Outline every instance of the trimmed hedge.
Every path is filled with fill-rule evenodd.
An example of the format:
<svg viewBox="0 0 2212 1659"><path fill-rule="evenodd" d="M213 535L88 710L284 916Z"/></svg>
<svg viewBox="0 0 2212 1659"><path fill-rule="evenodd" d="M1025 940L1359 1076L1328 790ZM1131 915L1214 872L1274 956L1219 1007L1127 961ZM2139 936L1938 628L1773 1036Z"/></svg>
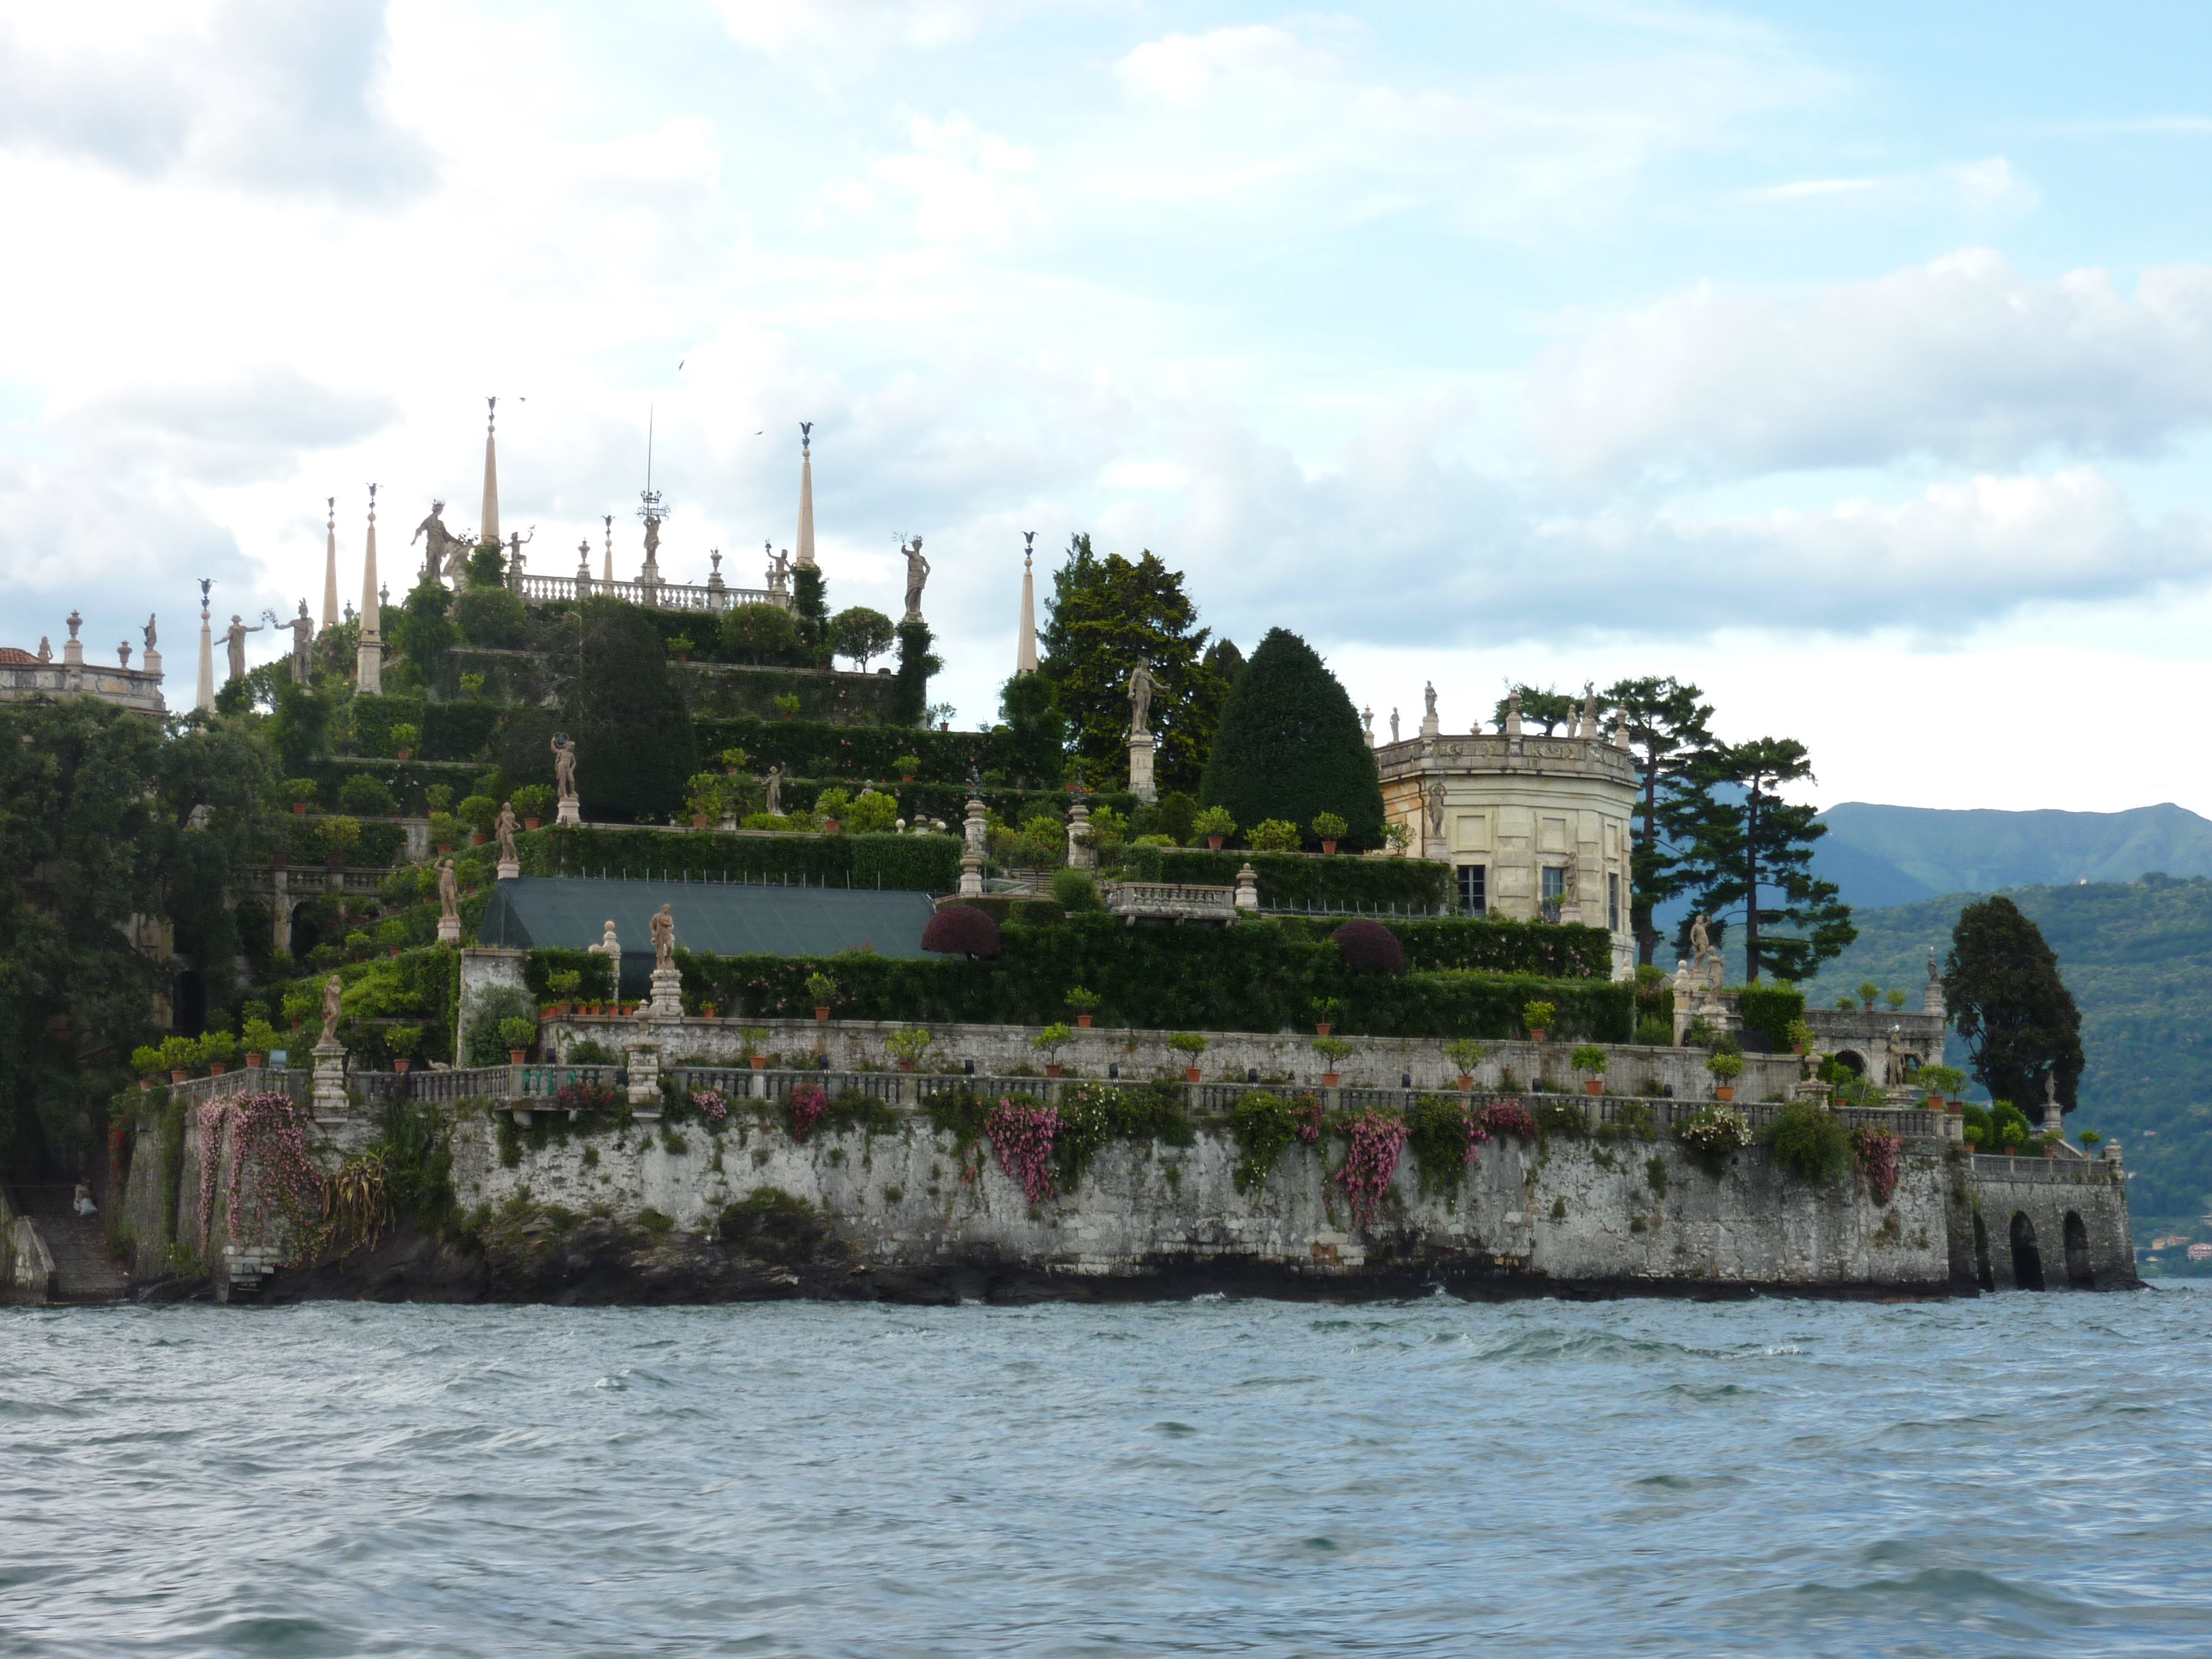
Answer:
<svg viewBox="0 0 2212 1659"><path fill-rule="evenodd" d="M416 726L422 734L411 753L418 760L470 761L480 755L504 707L489 702L431 702L421 697L389 695L356 696L349 705L354 746L362 757L396 757L397 745L391 738L391 728L402 724Z"/></svg>
<svg viewBox="0 0 2212 1659"><path fill-rule="evenodd" d="M389 868L404 864L406 837L404 826L392 821L362 820L361 838L348 850L344 861L349 867ZM325 817L343 814L313 814L303 816L286 813L280 819L286 846L295 866L304 867L325 863L328 850L321 839L320 826Z"/></svg>
<svg viewBox="0 0 2212 1659"><path fill-rule="evenodd" d="M1010 764L1002 737L990 733L931 732L918 726L847 726L814 720L698 717L693 721L699 752L708 760L732 746L746 750L753 771L780 764L789 775L845 782L855 779L896 779L898 775L891 762L910 753L923 763L916 776L928 781L963 788L972 771L1005 770Z"/></svg>
<svg viewBox="0 0 2212 1659"><path fill-rule="evenodd" d="M950 835L735 835L710 831L661 832L653 830L550 827L517 836L517 850L525 875L620 876L623 872L738 879L786 878L817 884L943 893L955 890L959 884L961 842Z"/></svg>
<svg viewBox="0 0 2212 1659"><path fill-rule="evenodd" d="M1415 971L1463 970L1537 974L1549 977L1609 979L1612 970L1611 936L1603 929L1589 926L1547 924L1542 921L1466 917L1389 921L1405 947L1409 968Z"/></svg>
<svg viewBox="0 0 2212 1659"><path fill-rule="evenodd" d="M1789 981L1757 981L1745 984L1738 993L1740 1014L1747 1029L1764 1035L1769 1045L1769 1052L1784 1053L1791 1048L1787 1030L1791 1023L1803 1018L1807 1002L1802 991Z"/></svg>
<svg viewBox="0 0 2212 1659"><path fill-rule="evenodd" d="M1249 860L1258 874L1261 904L1269 908L1328 908L1432 913L1450 901L1453 873L1445 865L1428 860L1396 858L1370 859L1348 855L1321 856L1182 848L1132 848L1131 866L1139 879L1223 886L1233 885L1239 868Z"/></svg>
<svg viewBox="0 0 2212 1659"><path fill-rule="evenodd" d="M898 683L891 674L701 662L696 657L679 669L696 722L741 719L783 725L775 698L791 695L799 698L799 717L790 724L829 723L847 729L893 726L900 700Z"/></svg>
<svg viewBox="0 0 2212 1659"><path fill-rule="evenodd" d="M1534 975L1426 973L1382 979L1349 972L1334 945L1299 927L1263 921L1221 929L1130 927L1096 915L1040 927L1011 923L1003 929L1004 955L995 962L894 960L859 952L826 959L677 955L689 1006L708 1000L743 1017L807 1018L816 1005L804 981L811 972L827 972L840 984L835 1011L848 1018L1040 1024L1066 1018L1066 993L1080 985L1104 997L1100 1023L1155 1029L1273 1031L1309 1027L1316 998L1336 998L1339 1029L1368 1036L1507 1038L1521 1035L1520 1009L1537 999L1556 1004L1555 1040L1629 1042L1633 1033L1633 985L1607 981L1544 979Z"/></svg>

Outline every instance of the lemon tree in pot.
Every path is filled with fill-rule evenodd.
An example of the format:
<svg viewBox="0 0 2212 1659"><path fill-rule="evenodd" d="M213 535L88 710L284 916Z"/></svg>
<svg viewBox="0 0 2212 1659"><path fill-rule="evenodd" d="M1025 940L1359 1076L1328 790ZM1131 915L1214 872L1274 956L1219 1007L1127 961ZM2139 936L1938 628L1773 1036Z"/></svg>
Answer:
<svg viewBox="0 0 2212 1659"><path fill-rule="evenodd" d="M1603 1090L1603 1076L1607 1068L1608 1058L1603 1048L1595 1045L1583 1045L1574 1049L1571 1056L1571 1062L1575 1070L1585 1074L1585 1091L1591 1095L1600 1095Z"/></svg>
<svg viewBox="0 0 2212 1659"><path fill-rule="evenodd" d="M1722 1101L1732 1101L1735 1094L1734 1085L1744 1070L1744 1062L1741 1054L1723 1051L1712 1054L1706 1061L1707 1069L1716 1080L1715 1097Z"/></svg>
<svg viewBox="0 0 2212 1659"><path fill-rule="evenodd" d="M1177 1032L1169 1037L1169 1045L1171 1049L1186 1056L1185 1078L1187 1082L1195 1084L1200 1080L1201 1072L1196 1059L1207 1049L1207 1040L1201 1035L1192 1032Z"/></svg>

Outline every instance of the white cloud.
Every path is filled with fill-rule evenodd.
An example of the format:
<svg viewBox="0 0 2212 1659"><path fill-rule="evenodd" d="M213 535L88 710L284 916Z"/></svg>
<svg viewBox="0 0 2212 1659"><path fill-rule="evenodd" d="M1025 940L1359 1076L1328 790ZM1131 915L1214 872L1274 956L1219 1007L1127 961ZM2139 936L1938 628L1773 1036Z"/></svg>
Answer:
<svg viewBox="0 0 2212 1659"><path fill-rule="evenodd" d="M2047 447L2082 453L2155 454L2180 430L2212 418L2212 267L2185 267L2149 271L2130 296L2103 270L2078 270L2051 283L2027 279L1996 252L1973 248L1874 281L1790 299L1731 293L1705 283L1596 330L1537 371L1528 393L1528 439L1537 459L1555 478L1611 483L1736 477L1784 470L1878 465L1923 457L1971 465L2018 464Z"/></svg>

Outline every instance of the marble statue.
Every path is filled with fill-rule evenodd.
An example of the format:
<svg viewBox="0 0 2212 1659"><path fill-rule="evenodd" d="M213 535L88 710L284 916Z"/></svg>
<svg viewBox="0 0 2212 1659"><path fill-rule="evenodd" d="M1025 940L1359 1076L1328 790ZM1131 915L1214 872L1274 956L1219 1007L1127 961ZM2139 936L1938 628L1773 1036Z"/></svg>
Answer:
<svg viewBox="0 0 2212 1659"><path fill-rule="evenodd" d="M781 795L782 779L780 766L771 765L765 780L766 799L766 810L769 814L781 815L782 811Z"/></svg>
<svg viewBox="0 0 2212 1659"><path fill-rule="evenodd" d="M918 621L921 617L921 603L924 585L930 573L930 566L921 555L922 538L917 534L909 545L902 545L907 562L906 592L906 617Z"/></svg>
<svg viewBox="0 0 2212 1659"><path fill-rule="evenodd" d="M1703 969L1713 954L1705 914L1699 912L1693 915L1691 924L1690 935L1692 963L1694 969Z"/></svg>
<svg viewBox="0 0 2212 1659"><path fill-rule="evenodd" d="M1401 718L1399 710L1394 707L1389 716L1389 721L1392 742L1396 744L1400 739Z"/></svg>
<svg viewBox="0 0 2212 1659"><path fill-rule="evenodd" d="M503 804L495 828L501 863L515 863L519 861L514 838L520 827L520 823L510 801Z"/></svg>
<svg viewBox="0 0 2212 1659"><path fill-rule="evenodd" d="M656 969L672 969L675 933L672 904L665 903L651 919L650 927Z"/></svg>
<svg viewBox="0 0 2212 1659"><path fill-rule="evenodd" d="M156 616L150 614L149 619L143 629L144 647L147 652L153 652L157 647Z"/></svg>
<svg viewBox="0 0 2212 1659"><path fill-rule="evenodd" d="M557 733L553 738L550 745L554 754L557 798L562 801L577 799L575 782L576 759L574 741Z"/></svg>
<svg viewBox="0 0 2212 1659"><path fill-rule="evenodd" d="M424 576L428 580L462 570L469 549L467 544L447 527L442 520L444 501L434 499L430 511L410 537L410 547L416 538L426 539Z"/></svg>
<svg viewBox="0 0 2212 1659"><path fill-rule="evenodd" d="M519 591L524 562L523 547L530 541L534 540L534 526L527 536L519 532L510 532L507 568L510 586Z"/></svg>
<svg viewBox="0 0 2212 1659"><path fill-rule="evenodd" d="M1128 681L1128 695L1132 708L1132 736L1150 735L1149 711L1155 684L1147 664L1140 658L1131 672Z"/></svg>
<svg viewBox="0 0 2212 1659"><path fill-rule="evenodd" d="M792 566L788 553L775 551L772 544L764 544L764 551L768 553L767 580L769 592L775 596L787 593Z"/></svg>
<svg viewBox="0 0 2212 1659"><path fill-rule="evenodd" d="M1429 718L1435 718L1437 713L1437 692L1432 682L1425 683L1425 715Z"/></svg>
<svg viewBox="0 0 2212 1659"><path fill-rule="evenodd" d="M1432 780L1429 785L1425 798L1430 836L1440 838L1443 835L1446 802L1444 788L1441 781Z"/></svg>
<svg viewBox="0 0 2212 1659"><path fill-rule="evenodd" d="M245 636L251 632L262 631L262 623L248 627L243 624L241 617L234 612L226 635L228 665L228 678L234 681L243 678L246 672L245 658Z"/></svg>
<svg viewBox="0 0 2212 1659"><path fill-rule="evenodd" d="M307 685L312 682L312 647L316 625L309 613L307 600L303 598L300 602L298 615L288 625L293 633L292 673L295 684Z"/></svg>
<svg viewBox="0 0 2212 1659"><path fill-rule="evenodd" d="M1582 714L1582 735L1594 740L1598 734L1597 702L1593 682L1586 682Z"/></svg>
<svg viewBox="0 0 2212 1659"><path fill-rule="evenodd" d="M644 560L646 565L657 570L657 554L659 543L660 518L656 514L648 513L644 521Z"/></svg>
<svg viewBox="0 0 2212 1659"><path fill-rule="evenodd" d="M454 862L449 856L440 863L438 875L438 891L441 906L441 918L458 918L459 890Z"/></svg>
<svg viewBox="0 0 2212 1659"><path fill-rule="evenodd" d="M340 1015L343 981L338 974L333 972L326 980L324 989L321 1042L325 1044L337 1042L336 1028Z"/></svg>

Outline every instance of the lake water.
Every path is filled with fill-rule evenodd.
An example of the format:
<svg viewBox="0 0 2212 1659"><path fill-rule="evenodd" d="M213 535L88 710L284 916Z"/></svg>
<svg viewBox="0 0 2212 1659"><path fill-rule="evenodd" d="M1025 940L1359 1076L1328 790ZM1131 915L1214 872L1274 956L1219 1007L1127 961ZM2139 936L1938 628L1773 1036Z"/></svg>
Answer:
<svg viewBox="0 0 2212 1659"><path fill-rule="evenodd" d="M2004 1296L1942 1305L1409 1303L1346 1308L1216 1300L1133 1307L930 1310L798 1304L659 1310L341 1306L0 1310L0 1654L125 1655L2177 1654L2212 1654L2212 1291Z"/></svg>

